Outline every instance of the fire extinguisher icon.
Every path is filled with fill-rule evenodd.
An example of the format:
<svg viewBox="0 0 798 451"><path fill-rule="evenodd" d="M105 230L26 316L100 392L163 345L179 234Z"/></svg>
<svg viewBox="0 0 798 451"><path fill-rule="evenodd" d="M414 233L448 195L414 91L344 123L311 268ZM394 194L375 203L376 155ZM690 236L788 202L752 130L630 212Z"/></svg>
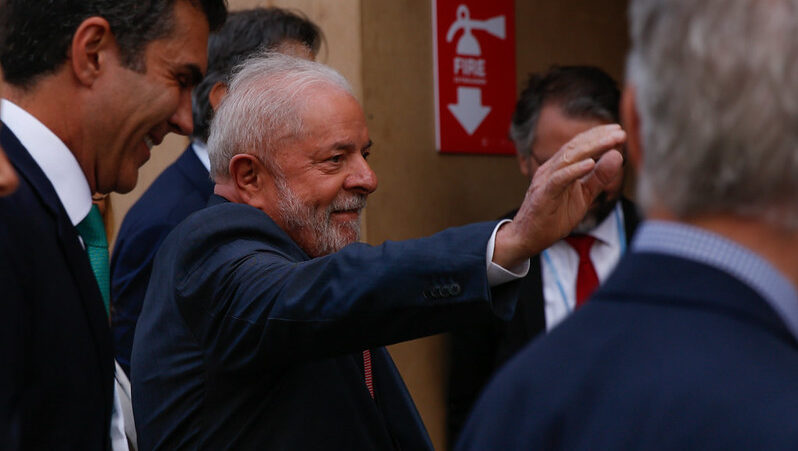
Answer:
<svg viewBox="0 0 798 451"><path fill-rule="evenodd" d="M505 16L499 16L485 20L471 20L469 8L464 4L460 4L457 10L457 19L449 28L446 38L447 42L452 42L456 33L462 28L464 31L457 44L456 53L460 55L477 56L481 56L481 49L479 43L473 34L471 30L482 30L487 32L492 35L501 39L505 39Z"/></svg>

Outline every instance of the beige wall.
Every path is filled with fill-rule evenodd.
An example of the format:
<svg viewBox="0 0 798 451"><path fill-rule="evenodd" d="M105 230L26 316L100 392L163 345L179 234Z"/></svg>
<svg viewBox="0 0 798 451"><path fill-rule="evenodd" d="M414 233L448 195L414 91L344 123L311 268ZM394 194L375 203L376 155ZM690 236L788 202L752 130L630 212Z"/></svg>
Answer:
<svg viewBox="0 0 798 451"><path fill-rule="evenodd" d="M379 178L379 188L369 201L365 230L368 242L376 244L388 239L404 239L428 235L449 226L494 218L518 205L526 186L513 157L438 155L435 150L430 0L283 0L277 1L229 0L232 9L260 6L290 7L302 11L325 31L327 44L319 59L341 71L352 83L364 105L375 146L370 160ZM553 64L585 63L599 65L616 77L622 76L623 56L627 45L625 12L626 0L516 0L516 12L518 83L520 88L529 72L542 70ZM437 450L446 448L444 418L445 337L437 336L392 346L390 350L416 402ZM127 196L113 196L116 217L120 221L129 206L167 164L175 159L187 142L184 138L172 138L154 152L152 160L142 169L139 187Z"/></svg>

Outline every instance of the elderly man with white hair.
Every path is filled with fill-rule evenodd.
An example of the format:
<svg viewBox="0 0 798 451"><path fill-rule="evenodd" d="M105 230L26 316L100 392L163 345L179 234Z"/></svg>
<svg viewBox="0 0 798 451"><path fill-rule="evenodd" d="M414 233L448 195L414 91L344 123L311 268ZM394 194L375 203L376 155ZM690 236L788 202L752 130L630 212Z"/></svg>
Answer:
<svg viewBox="0 0 798 451"><path fill-rule="evenodd" d="M528 347L495 378L478 403L459 444L459 450L522 449L573 450L798 449L798 384L798 261L798 39L798 0L633 0L630 11L632 46L622 113L629 136L628 156L639 169L638 199L650 220L640 226L629 252L589 304L552 333Z"/></svg>
<svg viewBox="0 0 798 451"><path fill-rule="evenodd" d="M234 78L212 124L209 146L216 195L208 208L189 217L166 240L159 252L136 332L132 358L133 403L140 443L144 449L431 449L431 443L413 403L384 345L444 331L473 315L511 315L517 293L517 278L525 274L529 257L563 236L581 219L594 198L619 171L622 158L617 149L626 137L618 125L605 125L580 134L538 170L517 216L510 223L489 222L447 230L427 238L372 246L359 243L359 217L368 195L376 189L378 180L366 161L372 147L362 110L343 76L320 64L273 53L249 60Z"/></svg>

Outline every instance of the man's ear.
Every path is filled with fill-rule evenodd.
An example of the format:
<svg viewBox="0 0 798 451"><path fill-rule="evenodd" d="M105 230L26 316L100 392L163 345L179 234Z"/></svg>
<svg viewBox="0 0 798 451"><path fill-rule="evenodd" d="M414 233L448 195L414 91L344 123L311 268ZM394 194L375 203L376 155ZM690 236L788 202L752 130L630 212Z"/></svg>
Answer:
<svg viewBox="0 0 798 451"><path fill-rule="evenodd" d="M520 172L527 178L531 180L532 176L531 171L529 165L530 156L526 156L519 154L521 153L516 153L517 160L519 167Z"/></svg>
<svg viewBox="0 0 798 451"><path fill-rule="evenodd" d="M107 60L110 55L109 51L116 53L115 57L118 57L118 49L115 37L111 31L109 23L104 18L95 16L86 19L79 25L73 36L69 53L71 65L76 78L84 85L91 86L100 75L103 64L107 64Z"/></svg>
<svg viewBox="0 0 798 451"><path fill-rule="evenodd" d="M621 116L623 127L627 134L626 149L626 156L634 168L636 172L639 172L642 161L644 149L642 148L641 131L641 124L636 105L636 90L632 84L625 85L621 100Z"/></svg>
<svg viewBox="0 0 798 451"><path fill-rule="evenodd" d="M219 105L224 97L227 93L227 85L221 82L216 82L212 87L209 93L209 102L213 110L217 111Z"/></svg>
<svg viewBox="0 0 798 451"><path fill-rule="evenodd" d="M229 170L232 184L238 195L244 202L252 205L251 201L260 194L269 182L270 178L264 165L256 156L248 154L238 154L233 157L229 164Z"/></svg>

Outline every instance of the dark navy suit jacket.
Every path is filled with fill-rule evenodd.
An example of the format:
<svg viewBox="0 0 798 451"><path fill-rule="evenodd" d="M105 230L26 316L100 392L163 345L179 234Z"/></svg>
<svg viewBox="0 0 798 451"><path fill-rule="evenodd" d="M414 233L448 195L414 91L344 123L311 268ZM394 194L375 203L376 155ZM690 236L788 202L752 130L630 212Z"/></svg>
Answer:
<svg viewBox="0 0 798 451"><path fill-rule="evenodd" d="M0 141L20 177L20 186L14 194L0 198L0 361L0 449L64 449L105 450L110 443L109 430L113 393L113 357L110 332L103 302L86 253L80 243L77 233L49 180L11 131L2 125Z"/></svg>
<svg viewBox="0 0 798 451"><path fill-rule="evenodd" d="M127 213L120 229L113 252L111 267L111 290L113 302L112 326L116 358L125 371L130 375L130 358L134 331L151 273L154 257L161 244L171 230L192 213L205 207L213 190L213 184L206 169L190 145L182 155L159 176Z"/></svg>
<svg viewBox="0 0 798 451"><path fill-rule="evenodd" d="M542 280L540 255L531 258L529 274L520 281L520 294L513 318L508 322L495 317L487 316L478 319L477 323L465 325L454 330L449 337L449 373L447 389L447 424L450 443L454 443L462 428L475 401L496 370L534 338L546 330L545 305ZM626 240L629 243L640 220L636 207L632 202L625 198L621 198ZM511 220L517 212L513 211L504 217Z"/></svg>
<svg viewBox="0 0 798 451"><path fill-rule="evenodd" d="M287 449L422 450L432 446L413 402L383 345L441 332L468 316L495 313L510 317L517 292L517 282L490 289L486 277L485 249L495 223L484 223L445 231L425 239L386 243L376 247L356 243L325 257L311 259L264 213L248 205L229 203L213 195L211 206L191 216L171 233L159 252L136 332L132 362L133 403L140 444L144 449ZM361 351L367 348L374 349L373 369L376 399L371 398L363 379Z"/></svg>
<svg viewBox="0 0 798 451"><path fill-rule="evenodd" d="M550 333L533 342L503 368L479 400L458 444L458 450L513 449L581 450L586 448L615 450L750 449L777 450L798 449L798 383L798 343L766 301L746 285L726 273L700 263L661 254L633 252L627 255L591 301Z"/></svg>

